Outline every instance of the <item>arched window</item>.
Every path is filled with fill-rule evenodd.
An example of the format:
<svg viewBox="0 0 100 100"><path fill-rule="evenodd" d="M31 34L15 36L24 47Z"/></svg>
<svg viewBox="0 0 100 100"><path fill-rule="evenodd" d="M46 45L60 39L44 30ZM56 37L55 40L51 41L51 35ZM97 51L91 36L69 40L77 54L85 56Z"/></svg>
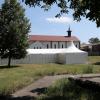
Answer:
<svg viewBox="0 0 100 100"><path fill-rule="evenodd" d="M63 45L62 43L62 47L63 49Z"/></svg>
<svg viewBox="0 0 100 100"><path fill-rule="evenodd" d="M56 48L56 44L55 43L54 48Z"/></svg>
<svg viewBox="0 0 100 100"><path fill-rule="evenodd" d="M49 48L49 45L47 43L47 48Z"/></svg>
<svg viewBox="0 0 100 100"><path fill-rule="evenodd" d="M77 45L76 46L77 48Z"/></svg>

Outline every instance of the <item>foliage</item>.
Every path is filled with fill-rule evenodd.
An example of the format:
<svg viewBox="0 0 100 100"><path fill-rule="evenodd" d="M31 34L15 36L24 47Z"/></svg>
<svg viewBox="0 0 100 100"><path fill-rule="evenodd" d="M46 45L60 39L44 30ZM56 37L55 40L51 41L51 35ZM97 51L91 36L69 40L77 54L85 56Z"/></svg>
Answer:
<svg viewBox="0 0 100 100"><path fill-rule="evenodd" d="M57 81L56 82L56 83L49 87L48 86L46 93L45 91L45 96L42 96L37 99L40 100L99 100L100 96L100 93L98 91L94 91L83 88L76 84L75 81L70 81L64 78L65 79L61 79Z"/></svg>
<svg viewBox="0 0 100 100"><path fill-rule="evenodd" d="M21 5L16 1L18 0L5 0L4 4L2 4L2 6L0 10L0 54L1 58L7 58L9 59L8 64L8 65L10 68L10 64L11 58L15 59L19 59L25 57L26 53L26 49L28 45L28 34L30 27L29 20L26 18L24 13L25 11Z"/></svg>
<svg viewBox="0 0 100 100"><path fill-rule="evenodd" d="M55 4L56 4L59 9L60 7L60 13L56 15L58 16L55 17L59 16L64 13L68 13L70 9L73 9L74 13L73 11L73 16L75 20L79 21L81 20L81 16L82 16L92 21L95 21L97 25L97 27L100 27L100 5L99 7L100 3L100 0L23 0L21 1L25 1L26 4L34 7L37 6L38 6L45 9L46 10L50 9L51 6Z"/></svg>
<svg viewBox="0 0 100 100"><path fill-rule="evenodd" d="M99 43L100 42L99 38L95 37L97 38L91 38L89 39L89 43L94 44L95 43Z"/></svg>
<svg viewBox="0 0 100 100"><path fill-rule="evenodd" d="M76 86L77 88L76 92L74 88L76 87L74 87L74 83L71 83L71 82L66 79L68 78L62 79L61 79L57 81L54 85L49 87L46 92L47 96L55 97L53 96L58 97L56 96L60 97L65 98L69 100L77 100L75 99L80 98L79 95L80 91L79 93L80 90L81 89ZM78 94L77 95L77 93L78 93Z"/></svg>
<svg viewBox="0 0 100 100"><path fill-rule="evenodd" d="M91 65L92 66L88 66L83 69L83 73L89 74L87 73L93 73L93 66Z"/></svg>

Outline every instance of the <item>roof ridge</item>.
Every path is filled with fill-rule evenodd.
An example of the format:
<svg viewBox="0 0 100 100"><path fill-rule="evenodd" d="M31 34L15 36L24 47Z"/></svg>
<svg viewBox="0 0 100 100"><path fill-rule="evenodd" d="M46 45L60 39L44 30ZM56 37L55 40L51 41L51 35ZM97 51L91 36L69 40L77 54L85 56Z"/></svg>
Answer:
<svg viewBox="0 0 100 100"><path fill-rule="evenodd" d="M31 36L57 36L60 37L58 36L69 37L67 35L28 35ZM71 35L71 37L75 37L77 36Z"/></svg>

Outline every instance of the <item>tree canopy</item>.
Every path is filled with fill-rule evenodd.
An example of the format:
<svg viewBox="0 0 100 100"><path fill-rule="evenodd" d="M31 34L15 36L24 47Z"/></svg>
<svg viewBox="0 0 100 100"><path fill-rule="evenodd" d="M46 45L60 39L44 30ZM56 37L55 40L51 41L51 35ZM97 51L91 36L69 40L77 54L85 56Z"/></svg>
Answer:
<svg viewBox="0 0 100 100"><path fill-rule="evenodd" d="M96 22L98 28L99 26L100 28L100 0L21 0L23 1L27 4L25 5L34 6L32 7L38 6L45 9L46 10L48 10L51 6L55 4L61 9L59 14L56 15L56 17L57 17L64 13L68 13L70 8L71 9L75 12L73 12L73 16L74 20L80 21L82 16L92 21Z"/></svg>
<svg viewBox="0 0 100 100"><path fill-rule="evenodd" d="M93 44L96 43L100 43L100 42L99 38L95 37L96 38L91 38L89 39L89 43Z"/></svg>
<svg viewBox="0 0 100 100"><path fill-rule="evenodd" d="M25 57L26 53L26 49L28 45L28 33L30 29L30 24L28 19L26 18L24 13L25 11L21 5L16 1L18 0L5 0L4 4L2 4L2 6L0 10L0 54L1 58L8 58L8 65L10 68L10 63L12 58L15 59L19 59Z"/></svg>

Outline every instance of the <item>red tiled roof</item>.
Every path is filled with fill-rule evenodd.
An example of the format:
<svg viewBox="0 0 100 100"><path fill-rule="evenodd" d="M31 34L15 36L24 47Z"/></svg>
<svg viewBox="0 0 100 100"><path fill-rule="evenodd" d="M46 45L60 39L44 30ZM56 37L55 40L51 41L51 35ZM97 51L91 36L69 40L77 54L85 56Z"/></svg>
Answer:
<svg viewBox="0 0 100 100"><path fill-rule="evenodd" d="M35 41L56 41L54 42L59 41L63 41L61 42L66 41L80 41L77 37L73 36L70 37L66 36L59 36L45 35L29 35L29 41L32 41L30 42Z"/></svg>

